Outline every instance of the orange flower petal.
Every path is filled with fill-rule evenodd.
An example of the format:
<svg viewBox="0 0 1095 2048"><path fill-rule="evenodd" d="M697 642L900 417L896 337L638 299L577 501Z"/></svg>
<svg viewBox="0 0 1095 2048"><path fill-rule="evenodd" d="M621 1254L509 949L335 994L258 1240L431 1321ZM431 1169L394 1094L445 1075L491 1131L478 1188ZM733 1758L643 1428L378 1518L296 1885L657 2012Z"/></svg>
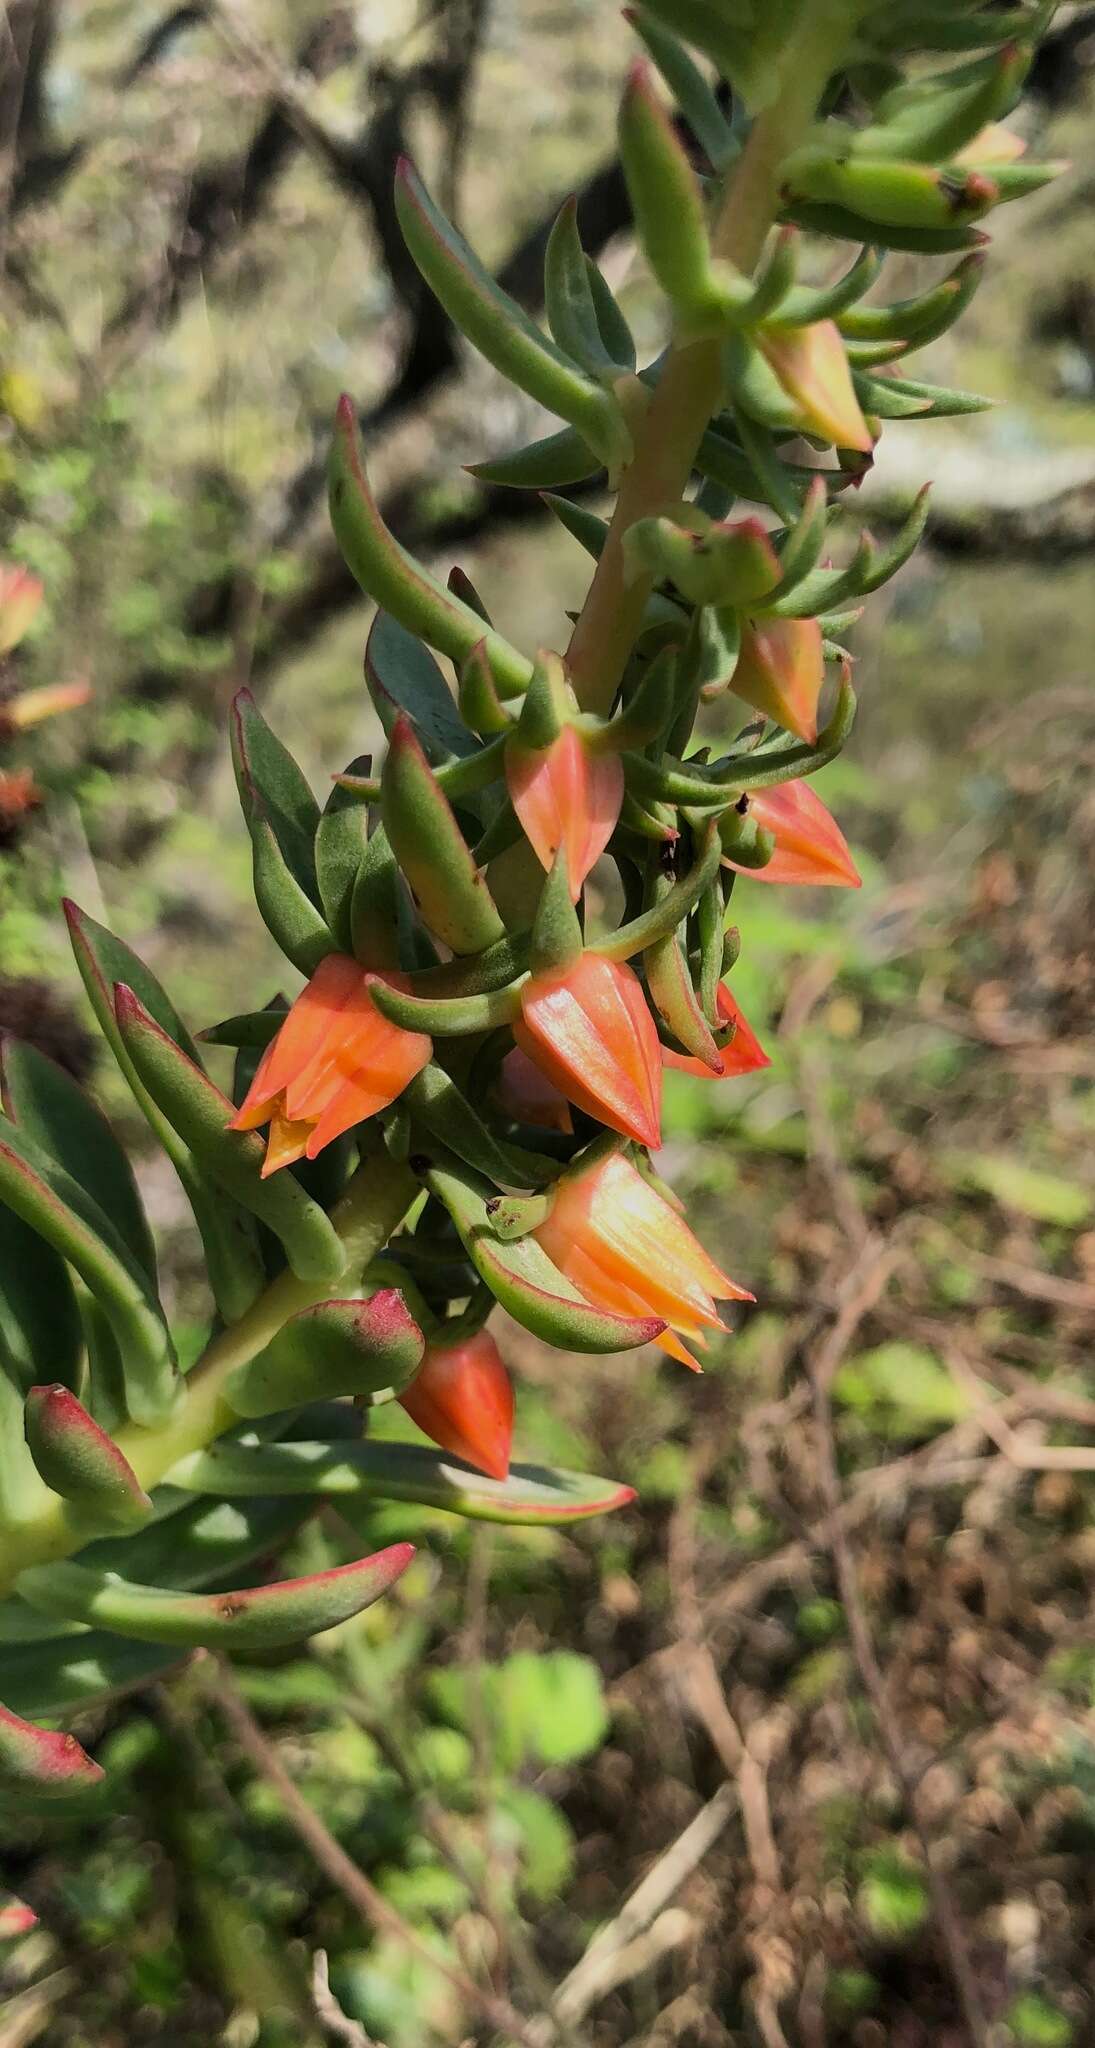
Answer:
<svg viewBox="0 0 1095 2048"><path fill-rule="evenodd" d="M810 745L817 739L819 700L824 679L822 632L818 620L772 617L744 623L740 651L730 686L736 696Z"/></svg>
<svg viewBox="0 0 1095 2048"><path fill-rule="evenodd" d="M752 875L754 880L799 885L861 887L861 879L855 867L846 840L834 818L806 781L795 781L749 795L750 808L760 824L775 835L776 849L771 861L763 868L747 871L728 859L723 864Z"/></svg>
<svg viewBox="0 0 1095 2048"><path fill-rule="evenodd" d="M565 1134L573 1133L573 1122L565 1096L553 1085L521 1048L516 1046L503 1058L492 1093L503 1112L518 1122L533 1126L557 1130Z"/></svg>
<svg viewBox="0 0 1095 2048"><path fill-rule="evenodd" d="M720 983L717 999L719 1015L724 1026L732 1024L734 1028L732 1039L719 1045L723 1068L722 1076L715 1076L706 1063L699 1058L679 1053L662 1045L662 1059L665 1066L706 1079L729 1078L768 1067L772 1061L761 1046L726 984Z"/></svg>
<svg viewBox="0 0 1095 2048"><path fill-rule="evenodd" d="M587 875L605 849L618 820L624 792L624 769L618 754L591 754L576 729L567 725L547 748L532 749L515 737L507 743L505 765L508 792L525 833L545 870L551 870L560 847L565 848L572 900L576 903Z"/></svg>
<svg viewBox="0 0 1095 2048"><path fill-rule="evenodd" d="M291 1122L275 1107L271 1120L265 1158L261 1171L262 1178L304 1157L313 1126L306 1122Z"/></svg>
<svg viewBox="0 0 1095 2048"><path fill-rule="evenodd" d="M595 953L585 952L563 975L535 975L522 992L522 1015L513 1028L517 1044L568 1099L596 1119L651 1149L660 1145L661 1060L658 1036L640 984L631 969Z"/></svg>
<svg viewBox="0 0 1095 2048"><path fill-rule="evenodd" d="M758 333L759 347L790 400L798 406L804 429L832 442L836 447L871 454L874 442L857 399L842 337L834 321L824 320L800 327L769 326Z"/></svg>

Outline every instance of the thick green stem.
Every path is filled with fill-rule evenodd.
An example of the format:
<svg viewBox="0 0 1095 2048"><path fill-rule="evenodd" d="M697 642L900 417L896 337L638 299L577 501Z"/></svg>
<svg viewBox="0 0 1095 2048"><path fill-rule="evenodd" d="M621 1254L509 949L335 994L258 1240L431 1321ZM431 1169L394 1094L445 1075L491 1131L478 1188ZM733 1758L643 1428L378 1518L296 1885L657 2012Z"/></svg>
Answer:
<svg viewBox="0 0 1095 2048"><path fill-rule="evenodd" d="M303 1281L288 1270L279 1275L239 1321L216 1335L186 1381L178 1408L160 1429L146 1429L130 1424L117 1433L116 1442L146 1492L153 1489L182 1457L207 1446L241 1419L225 1400L223 1389L232 1372L262 1351L290 1317L331 1295L331 1287ZM379 1153L359 1169L330 1217L346 1250L346 1291L352 1295L367 1267L391 1236L420 1190L408 1168ZM0 1594L8 1590L22 1569L68 1556L87 1541L86 1531L74 1531L63 1501L51 1494L37 1516L6 1532L0 1558Z"/></svg>
<svg viewBox="0 0 1095 2048"><path fill-rule="evenodd" d="M573 683L582 707L603 715L610 709L638 633L652 581L648 577L625 583L622 537L636 520L657 512L683 495L702 437L722 398L721 351L718 340L674 347L636 439L635 457L623 474L613 519L582 611L575 626L567 657ZM775 100L755 121L742 154L730 176L712 235L712 250L748 274L754 270L778 210L780 171L785 158L804 139L828 80L846 46L862 0L809 0L784 54L781 88Z"/></svg>

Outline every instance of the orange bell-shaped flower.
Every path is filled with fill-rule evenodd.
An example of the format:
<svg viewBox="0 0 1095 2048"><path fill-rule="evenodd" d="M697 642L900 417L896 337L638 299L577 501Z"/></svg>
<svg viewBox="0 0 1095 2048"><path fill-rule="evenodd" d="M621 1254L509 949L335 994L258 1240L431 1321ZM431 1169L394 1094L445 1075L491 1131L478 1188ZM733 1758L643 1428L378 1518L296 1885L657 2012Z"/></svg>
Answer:
<svg viewBox="0 0 1095 2048"><path fill-rule="evenodd" d="M593 951L581 953L566 966L534 973L521 992L521 1015L513 1026L517 1045L568 1100L600 1122L652 1149L660 1145L661 1060L659 1038L640 983L630 968Z"/></svg>
<svg viewBox="0 0 1095 2048"><path fill-rule="evenodd" d="M302 1157L314 1158L332 1139L390 1104L429 1061L433 1045L428 1035L404 1030L383 1017L371 999L370 986L379 981L400 989L407 985L405 976L369 972L349 956L334 953L324 959L294 1003L259 1064L253 1082L230 1128L247 1131L267 1123L271 1125L263 1176Z"/></svg>
<svg viewBox="0 0 1095 2048"><path fill-rule="evenodd" d="M773 834L777 845L770 861L760 869L745 869L728 857L724 864L759 881L813 886L861 887L861 882L845 838L834 818L806 780L799 780L749 794L749 809L760 825Z"/></svg>
<svg viewBox="0 0 1095 2048"><path fill-rule="evenodd" d="M824 678L824 660L821 628L817 619L770 616L743 622L740 651L729 687L742 700L810 745L816 740L818 728L817 710Z"/></svg>
<svg viewBox="0 0 1095 2048"><path fill-rule="evenodd" d="M412 1383L397 1397L411 1419L437 1445L496 1479L504 1479L508 1473L514 1414L514 1390L494 1339L485 1329L446 1344L441 1337L428 1343L421 1366Z"/></svg>
<svg viewBox="0 0 1095 2048"><path fill-rule="evenodd" d="M592 1304L615 1312L661 1316L671 1327L655 1340L665 1350L696 1370L696 1362L675 1331L703 1346L705 1329L724 1329L716 1304L718 1300L753 1300L710 1259L684 1219L621 1153L614 1153L591 1166L563 1176L557 1186L550 1213L534 1234L550 1258Z"/></svg>
<svg viewBox="0 0 1095 2048"><path fill-rule="evenodd" d="M624 769L618 753L592 751L573 725L566 725L547 746L531 747L516 733L505 744L505 773L508 792L523 829L544 869L550 870L560 849L565 850L572 902L577 902L587 875L605 849L617 823L624 794Z"/></svg>
<svg viewBox="0 0 1095 2048"><path fill-rule="evenodd" d="M717 1040L722 1066L721 1074L716 1074L707 1062L695 1056L679 1053L662 1044L662 1059L665 1066L706 1079L723 1079L762 1069L771 1065L770 1057L763 1049L740 1009L727 984L723 982L719 986L717 997L718 1014L723 1027L733 1026L733 1035L727 1041Z"/></svg>
<svg viewBox="0 0 1095 2048"><path fill-rule="evenodd" d="M803 326L767 326L756 337L763 354L785 392L798 409L803 430L832 443L839 449L871 454L874 442L855 392L843 339L834 321L826 319Z"/></svg>

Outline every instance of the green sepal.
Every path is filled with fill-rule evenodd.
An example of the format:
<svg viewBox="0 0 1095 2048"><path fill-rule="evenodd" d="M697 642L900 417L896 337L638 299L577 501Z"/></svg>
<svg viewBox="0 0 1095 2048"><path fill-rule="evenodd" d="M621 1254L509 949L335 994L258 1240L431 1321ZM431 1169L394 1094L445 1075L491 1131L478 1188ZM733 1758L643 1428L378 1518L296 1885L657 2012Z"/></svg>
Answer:
<svg viewBox="0 0 1095 2048"><path fill-rule="evenodd" d="M501 1142L492 1133L454 1082L436 1063L431 1063L410 1082L402 1097L414 1120L468 1165L502 1189L514 1190L540 1186L558 1175L558 1161Z"/></svg>
<svg viewBox="0 0 1095 2048"><path fill-rule="evenodd" d="M335 783L317 826L315 838L315 858L317 881L324 915L339 951L352 952L354 936L352 914L356 883L367 856L368 837L368 805L343 784ZM362 755L350 763L346 774L368 773L372 758Z"/></svg>
<svg viewBox="0 0 1095 2048"><path fill-rule="evenodd" d="M487 1205L492 1190L440 1163L422 1166L427 1186L448 1211L477 1272L507 1313L542 1340L560 1349L584 1353L603 1353L632 1348L659 1335L665 1324L657 1317L629 1318L591 1307L549 1259L532 1235L511 1243L500 1242L491 1227Z"/></svg>
<svg viewBox="0 0 1095 2048"><path fill-rule="evenodd" d="M187 1458L169 1474L169 1484L191 1490L236 1496L267 1492L336 1500L343 1514L386 1498L410 1502L473 1519L510 1525L546 1526L578 1521L628 1505L635 1498L632 1488L590 1476L538 1465L512 1464L505 1480L491 1480L449 1454L424 1445L382 1441L344 1442L305 1441L273 1444L223 1443Z"/></svg>
<svg viewBox="0 0 1095 2048"><path fill-rule="evenodd" d="M792 205L800 201L835 206L879 227L946 233L975 223L989 211L1000 195L994 179L960 170L950 171L927 165L859 155L837 157L823 144L796 151L783 166L783 189Z"/></svg>
<svg viewBox="0 0 1095 2048"><path fill-rule="evenodd" d="M272 833L281 861L303 894L316 909L320 901L315 871L314 842L320 815L319 806L299 766L263 718L249 689L243 688L233 698L230 725L231 753L241 807L250 832L257 818L264 821Z"/></svg>
<svg viewBox="0 0 1095 2048"><path fill-rule="evenodd" d="M0 1706L0 1795L9 1800L60 1798L90 1791L102 1781L104 1774L72 1734L41 1729Z"/></svg>
<svg viewBox="0 0 1095 2048"><path fill-rule="evenodd" d="M419 998L465 998L506 990L516 979L527 972L529 961L529 936L527 932L508 933L493 945L476 955L453 959L420 971L413 976L412 994Z"/></svg>
<svg viewBox="0 0 1095 2048"><path fill-rule="evenodd" d="M345 1622L390 1589L415 1554L412 1544L400 1543L370 1557L305 1578L227 1592L205 1594L165 1591L75 1562L34 1567L22 1573L17 1583L19 1594L32 1605L58 1618L84 1621L132 1640L181 1648L213 1646L232 1652L277 1649Z"/></svg>
<svg viewBox="0 0 1095 2048"><path fill-rule="evenodd" d="M762 826L753 814L732 805L719 819L719 835L723 853L742 867L756 870L768 865L775 850L776 842L774 834Z"/></svg>
<svg viewBox="0 0 1095 2048"><path fill-rule="evenodd" d="M581 923L571 897L566 851L560 847L544 880L531 932L530 963L533 974L565 971L581 956L584 944Z"/></svg>
<svg viewBox="0 0 1095 2048"><path fill-rule="evenodd" d="M642 6L624 9L625 15L645 45L672 94L695 138L700 144L713 168L718 171L725 170L740 151L740 141L724 114L708 81L677 38Z"/></svg>
<svg viewBox="0 0 1095 2048"><path fill-rule="evenodd" d="M532 678L522 708L517 728L517 736L522 746L536 751L550 747L573 718L577 707L567 682L565 667L560 655L542 650L538 655Z"/></svg>
<svg viewBox="0 0 1095 2048"><path fill-rule="evenodd" d="M739 421L742 413L762 427L784 434L796 432L802 424L801 412L796 402L791 398L757 346L744 334L731 334L723 345L722 355L726 388Z"/></svg>
<svg viewBox="0 0 1095 2048"><path fill-rule="evenodd" d="M595 379L613 378L635 367L631 361L618 361L606 346L601 329L588 267L577 226L577 198L572 194L561 206L548 239L544 262L545 310L552 335L565 354Z"/></svg>
<svg viewBox="0 0 1095 2048"><path fill-rule="evenodd" d="M388 840L430 929L458 954L475 953L504 936L504 928L482 873L478 870L450 805L434 775L409 720L403 714L394 724L382 776L382 808Z"/></svg>
<svg viewBox="0 0 1095 2048"><path fill-rule="evenodd" d="M85 1188L111 1221L154 1290L157 1284L156 1248L130 1163L106 1119L69 1074L34 1046L11 1037L0 1045L0 1094L6 1114Z"/></svg>
<svg viewBox="0 0 1095 2048"><path fill-rule="evenodd" d="M265 1417L309 1402L347 1396L369 1403L391 1400L414 1376L422 1360L425 1339L399 1291L386 1287L367 1299L322 1301L291 1317L262 1352L236 1369L225 1383L225 1397L232 1408L245 1419Z"/></svg>
<svg viewBox="0 0 1095 2048"><path fill-rule="evenodd" d="M469 474L481 482L494 486L524 488L549 488L569 485L588 480L604 469L604 462L574 429L564 428L521 449L467 466Z"/></svg>
<svg viewBox="0 0 1095 2048"><path fill-rule="evenodd" d="M585 261L589 288L602 341L611 360L617 364L625 377L634 375L637 367L637 354L634 336L613 292L595 261L586 254Z"/></svg>
<svg viewBox="0 0 1095 2048"><path fill-rule="evenodd" d="M54 1160L6 1118L0 1120L0 1200L66 1259L101 1304L120 1345L126 1365L127 1408L134 1421L154 1427L172 1411L178 1388L174 1352L161 1308L148 1279L108 1217L90 1195Z"/></svg>
<svg viewBox="0 0 1095 2048"><path fill-rule="evenodd" d="M153 1506L121 1451L72 1392L58 1383L35 1386L28 1393L24 1413L24 1433L35 1467L46 1485L66 1500L82 1526L92 1530L102 1527L135 1527L151 1515Z"/></svg>
<svg viewBox="0 0 1095 2048"><path fill-rule="evenodd" d="M630 437L616 401L540 331L521 306L498 286L471 249L434 204L410 162L402 158L396 170L395 203L404 238L414 262L458 328L505 378L577 429L610 469L630 458Z"/></svg>
<svg viewBox="0 0 1095 2048"><path fill-rule="evenodd" d="M862 248L847 272L831 284L818 286L796 286L784 297L779 310L780 323L784 326L813 324L827 318L836 318L863 297L879 276L882 266L882 257L877 248L868 244Z"/></svg>
<svg viewBox="0 0 1095 2048"><path fill-rule="evenodd" d="M257 1133L228 1129L234 1106L156 1022L131 989L120 983L115 992L115 1013L126 1050L144 1086L202 1166L238 1202L272 1230L282 1244L290 1267L301 1280L328 1285L340 1278L346 1263L345 1249L330 1220L290 1173L280 1172L262 1179L265 1147Z"/></svg>
<svg viewBox="0 0 1095 2048"><path fill-rule="evenodd" d="M918 348L937 338L950 327L970 303L983 277L985 265L984 252L977 251L963 258L950 275L928 290L908 299L880 306L851 306L837 319L841 332L852 341L903 340Z"/></svg>
<svg viewBox="0 0 1095 2048"><path fill-rule="evenodd" d="M478 734L494 736L508 732L513 727L514 719L498 694L484 643L480 641L460 667L458 707L465 724Z"/></svg>
<svg viewBox="0 0 1095 2048"><path fill-rule="evenodd" d="M412 635L418 635L456 662L461 662L484 637L499 693L507 697L522 694L531 673L531 664L492 628L484 635L482 617L422 569L385 526L369 485L352 405L344 396L337 409L329 472L329 500L332 525L345 560L358 585Z"/></svg>
<svg viewBox="0 0 1095 2048"><path fill-rule="evenodd" d="M380 609L372 623L366 644L364 672L369 695L385 733L389 738L400 712L409 715L425 754L435 768L477 752L475 740L465 727L441 670L423 642L387 612ZM481 640L484 622L477 606L471 607L453 590L450 595L479 621L478 632Z"/></svg>

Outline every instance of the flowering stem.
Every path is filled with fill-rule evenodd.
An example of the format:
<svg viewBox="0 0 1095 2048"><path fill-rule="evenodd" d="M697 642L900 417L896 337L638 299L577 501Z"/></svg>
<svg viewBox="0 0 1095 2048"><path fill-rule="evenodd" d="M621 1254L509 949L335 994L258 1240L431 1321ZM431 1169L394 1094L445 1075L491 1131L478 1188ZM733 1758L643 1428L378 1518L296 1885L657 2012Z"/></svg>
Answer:
<svg viewBox="0 0 1095 2048"><path fill-rule="evenodd" d="M239 1321L216 1334L185 1382L177 1408L162 1426L152 1431L129 1423L114 1439L145 1492L156 1486L182 1457L204 1448L241 1420L223 1396L229 1374L263 1350L289 1318L330 1295L329 1285L304 1282L287 1269L276 1277ZM421 1188L409 1169L380 1153L361 1165L330 1215L346 1251L345 1293L351 1297L357 1290L365 1268L390 1238ZM74 1528L63 1500L51 1495L37 1515L4 1532L0 1564L0 1594L6 1592L23 1569L67 1556L88 1542L87 1528Z"/></svg>
<svg viewBox="0 0 1095 2048"><path fill-rule="evenodd" d="M652 577L625 582L622 538L633 523L682 498L703 433L720 403L722 391L721 344L717 339L673 347L643 423L637 430L635 455L623 474L609 533L567 652L571 679L582 708L604 715L610 710L641 625ZM712 231L712 252L747 274L754 270L778 210L781 165L807 132L827 82L863 9L864 0L812 0L784 50L781 84L776 98L755 120L744 149L729 178Z"/></svg>

